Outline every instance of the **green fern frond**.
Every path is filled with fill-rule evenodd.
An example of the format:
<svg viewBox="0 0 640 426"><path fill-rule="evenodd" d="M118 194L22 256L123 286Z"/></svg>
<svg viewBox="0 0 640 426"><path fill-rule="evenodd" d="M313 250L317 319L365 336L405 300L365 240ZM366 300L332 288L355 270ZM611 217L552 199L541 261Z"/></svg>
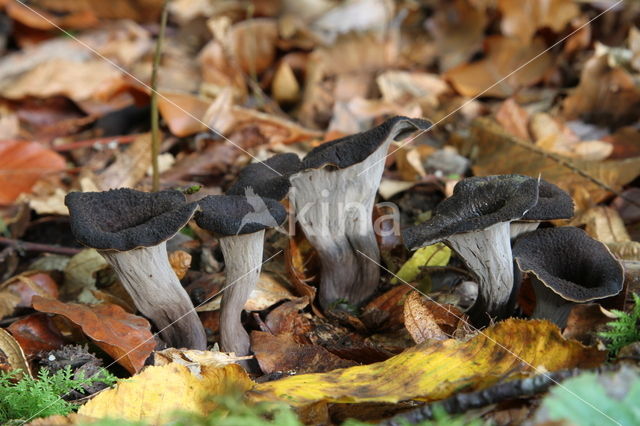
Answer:
<svg viewBox="0 0 640 426"><path fill-rule="evenodd" d="M598 333L598 335L606 340L606 347L610 352L611 356L615 357L621 348L635 342L640 341L640 295L633 293L634 306L629 313L617 310L611 310L616 319L607 324L608 330Z"/></svg>

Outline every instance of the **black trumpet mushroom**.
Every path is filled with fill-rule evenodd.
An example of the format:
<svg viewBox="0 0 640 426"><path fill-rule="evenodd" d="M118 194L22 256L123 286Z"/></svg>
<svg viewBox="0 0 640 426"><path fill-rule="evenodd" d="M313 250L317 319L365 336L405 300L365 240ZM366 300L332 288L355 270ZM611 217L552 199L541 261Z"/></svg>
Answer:
<svg viewBox="0 0 640 426"><path fill-rule="evenodd" d="M250 339L240 320L244 306L259 277L261 270L265 229L279 226L286 219L286 211L280 203L271 199L264 199L258 196L247 197L234 195L221 195L217 196L207 196L199 201L201 209L194 218L198 226L218 237L225 262L226 285L222 294L220 325L220 348L226 352L233 352L237 355L242 356L250 354Z"/></svg>
<svg viewBox="0 0 640 426"><path fill-rule="evenodd" d="M502 318L510 313L514 283L514 273L510 237L510 223L523 217L538 201L538 179L520 175L498 175L496 176L474 177L461 180L455 187L452 196L438 204L431 219L421 224L407 228L402 233L405 246L413 250L443 241L452 248L476 277L478 285L478 298L468 313L475 325L486 325L491 318Z"/></svg>
<svg viewBox="0 0 640 426"><path fill-rule="evenodd" d="M171 238L190 220L197 208L197 203L187 203L184 194L174 190L149 193L124 188L100 192L72 192L66 196L65 203L69 209L71 229L76 239L83 245L96 249L113 268L139 311L157 327L163 340L172 347L206 350L206 336L203 326L196 313L193 304L170 265L166 248L166 241Z"/></svg>
<svg viewBox="0 0 640 426"><path fill-rule="evenodd" d="M336 301L345 301L357 307L373 295L379 283L379 265L380 255L375 236L371 217L373 206L384 168L384 161L391 142L405 139L417 132L428 130L432 123L425 120L397 116L368 131L327 142L310 151L303 160L301 170L290 177L292 188L290 198L296 210L297 218L307 238L318 253L321 264L319 300L322 307L328 310Z"/></svg>
<svg viewBox="0 0 640 426"><path fill-rule="evenodd" d="M592 238L581 229L572 227L558 227L538 230L524 234L516 240L513 249L514 259L519 269L529 275L536 297L536 303L533 314L533 318L542 318L550 320L560 327L564 327L572 307L578 303L584 303L616 295L622 290L624 278L623 267L604 244Z"/></svg>

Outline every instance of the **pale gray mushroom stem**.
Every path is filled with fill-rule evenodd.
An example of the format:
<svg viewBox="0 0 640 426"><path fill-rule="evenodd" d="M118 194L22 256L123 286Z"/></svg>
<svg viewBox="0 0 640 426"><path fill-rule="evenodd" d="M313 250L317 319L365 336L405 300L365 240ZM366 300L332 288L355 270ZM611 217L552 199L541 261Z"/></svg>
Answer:
<svg viewBox="0 0 640 426"><path fill-rule="evenodd" d="M236 353L238 355L245 355L250 353L250 338L241 321L241 317L245 304L255 287L260 274L263 254L263 245L265 230L253 233L220 238L219 242L225 260L226 282L226 287L222 295L221 312L220 346L223 351Z"/></svg>
<svg viewBox="0 0 640 426"><path fill-rule="evenodd" d="M402 140L420 130L427 130L432 124L425 120L397 116L390 119L378 126L365 132L328 142L314 149L304 158L301 171L291 175L290 180L293 188L290 195L299 222L308 240L318 253L321 264L321 273L319 289L319 302L324 309L331 308L334 303L343 301L356 306L360 305L374 294L379 283L380 275L379 267L380 255L372 222L373 205L384 169L384 161L391 142Z"/></svg>
<svg viewBox="0 0 640 426"><path fill-rule="evenodd" d="M511 222L510 227L510 239L513 240L522 234L536 230L539 226L541 222L535 221L528 222L520 221L515 222Z"/></svg>
<svg viewBox="0 0 640 426"><path fill-rule="evenodd" d="M111 265L140 312L154 323L164 341L169 342L183 342L185 347L202 350L206 349L206 336L204 330L190 299L177 277L169 262L165 241L155 246L139 248L127 251L121 251L101 250L100 253L107 261Z"/></svg>
<svg viewBox="0 0 640 426"><path fill-rule="evenodd" d="M292 188L291 199L298 214L299 222L307 238L320 256L322 274L319 289L319 299L321 306L325 307L338 300L345 300L354 305L359 305L374 293L379 282L380 274L378 266L380 255L376 240L371 217L376 194L384 168L383 159L387 152L391 139L389 139L376 150L366 161L342 170L315 169L305 173L301 173L291 176ZM344 282L352 285L343 286Z"/></svg>
<svg viewBox="0 0 640 426"><path fill-rule="evenodd" d="M504 309L510 306L509 301L514 287L514 272L511 247L509 235L510 227L508 222L501 222L486 228L450 236L445 240L448 244L460 257L469 269L477 278L478 290L478 298L469 312L470 317L486 315L489 321L489 315L500 317L505 314Z"/></svg>

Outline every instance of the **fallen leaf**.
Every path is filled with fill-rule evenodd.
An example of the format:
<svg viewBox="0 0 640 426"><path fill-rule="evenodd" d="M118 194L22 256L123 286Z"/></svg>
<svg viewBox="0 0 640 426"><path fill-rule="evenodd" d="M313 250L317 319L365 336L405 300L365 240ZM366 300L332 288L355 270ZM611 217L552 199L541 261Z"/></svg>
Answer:
<svg viewBox="0 0 640 426"><path fill-rule="evenodd" d="M605 315L603 308L597 303L592 303L588 304L577 304L572 308L567 320L566 325L562 333L563 337L567 339L574 339L588 345L592 345L598 343L597 333L605 329L604 325L613 320L610 316Z"/></svg>
<svg viewBox="0 0 640 426"><path fill-rule="evenodd" d="M244 73L253 76L261 74L274 63L276 51L276 44L278 37L278 25L275 19L264 18L244 20L233 25L229 31L229 50Z"/></svg>
<svg viewBox="0 0 640 426"><path fill-rule="evenodd" d="M564 116L569 120L579 118L589 122L615 127L626 124L631 124L635 122L640 114L640 89L636 84L633 76L621 67L612 67L609 63L607 53L597 53L587 61L582 69L580 83L564 101L562 105Z"/></svg>
<svg viewBox="0 0 640 426"><path fill-rule="evenodd" d="M59 298L58 285L51 275L45 272L37 271L28 271L11 278L0 285L0 291L7 290L20 297L16 306L26 308L31 307L31 303L33 296L37 295L48 298Z"/></svg>
<svg viewBox="0 0 640 426"><path fill-rule="evenodd" d="M525 109L519 106L513 98L507 98L501 105L495 116L497 122L501 124L506 131L519 138L525 140L529 140L531 139L528 128L529 122L529 115Z"/></svg>
<svg viewBox="0 0 640 426"><path fill-rule="evenodd" d="M343 359L333 354L323 347L318 345L298 343L293 335L287 334L274 335L265 332L253 331L251 335L251 347L262 371L266 374L281 371L293 371L297 373L306 373L330 371L334 369L355 366L355 362Z"/></svg>
<svg viewBox="0 0 640 426"><path fill-rule="evenodd" d="M529 42L538 29L545 28L549 28L556 33L560 33L580 12L579 6L573 0L551 0L547 1L531 0L523 0L514 2L510 0L498 0L498 8L502 14L501 27L502 33L507 36L517 37L524 42Z"/></svg>
<svg viewBox="0 0 640 426"><path fill-rule="evenodd" d="M286 62L282 61L276 70L271 87L271 89L274 99L281 104L293 103L299 100L301 93L301 88L290 65Z"/></svg>
<svg viewBox="0 0 640 426"><path fill-rule="evenodd" d="M12 81L4 81L0 91L0 95L9 99L20 99L31 96L41 98L46 98L58 95L63 95L76 102L80 102L92 99L100 101L106 101L117 92L123 89L127 84L121 72L110 64L102 60L97 60L79 62L62 59L54 59L37 65L28 71L19 75Z"/></svg>
<svg viewBox="0 0 640 426"><path fill-rule="evenodd" d="M404 323L415 342L419 344L431 340L444 340L460 334L466 323L466 316L458 309L451 305L442 305L430 300L424 300L419 294L413 290L405 300L404 307Z"/></svg>
<svg viewBox="0 0 640 426"><path fill-rule="evenodd" d="M557 185L572 195L578 210L601 201L611 194L605 189L548 157L533 152L516 144L513 136L505 133L503 129L493 121L486 119L477 119L471 125L471 138L464 142L470 145L461 148L461 152L468 152L472 144L476 153L472 169L475 175L482 176L500 174L522 174L535 177L539 176ZM572 161L574 166L592 176L619 190L621 186L630 182L640 174L640 156L628 159L592 162L588 161Z"/></svg>
<svg viewBox="0 0 640 426"><path fill-rule="evenodd" d="M394 330L398 330L404 326L404 301L407 294L412 290L410 286L404 285L396 285L367 304L364 308L361 318L368 328L377 332L383 331L387 329Z"/></svg>
<svg viewBox="0 0 640 426"><path fill-rule="evenodd" d="M578 342L563 339L557 327L548 321L511 319L496 324L468 341L447 340L422 344L380 363L337 370L325 373L298 375L256 385L249 393L251 399L257 401L283 401L295 407L301 407L320 401L338 403L395 402L413 399L432 401L443 399L460 390L473 391L486 388L499 381L517 377L543 369L547 371L579 367L591 368L601 364L606 359L606 352L584 346Z"/></svg>
<svg viewBox="0 0 640 426"><path fill-rule="evenodd" d="M65 169L66 165L65 159L57 153L46 148L38 143L34 142L3 140L0 144L0 205L13 203L21 193L30 191L35 183L42 177L48 174L57 172Z"/></svg>
<svg viewBox="0 0 640 426"><path fill-rule="evenodd" d="M267 316L265 320L265 324L270 332L275 335L285 334L302 335L306 335L312 330L313 326L309 316L300 311L310 304L307 297L302 297L296 299L284 302L272 310Z"/></svg>
<svg viewBox="0 0 640 426"><path fill-rule="evenodd" d="M182 250L176 250L169 253L169 262L172 268L179 280L182 280L188 271L191 265L192 257L190 254Z"/></svg>
<svg viewBox="0 0 640 426"><path fill-rule="evenodd" d="M213 351L205 351L186 349L168 348L154 353L154 365L159 366L175 363L186 366L191 372L197 376L202 375L202 367L216 368L223 367L230 364L239 364L241 361L254 358L251 356L235 356L228 353Z"/></svg>
<svg viewBox="0 0 640 426"><path fill-rule="evenodd" d="M631 238L625 227L624 223L617 211L610 207L604 206L595 206L583 212L570 221L572 226L585 226L585 231L593 238L606 244L611 243L615 243L631 241Z"/></svg>
<svg viewBox="0 0 640 426"><path fill-rule="evenodd" d="M423 104L433 107L439 106L439 96L449 92L450 89L447 83L436 74L417 72L393 71L387 71L376 77L376 82L384 100L388 102L406 102L412 100L416 100L422 105Z"/></svg>
<svg viewBox="0 0 640 426"><path fill-rule="evenodd" d="M42 312L62 315L82 328L83 332L103 350L132 374L139 372L142 368L147 358L153 350L156 343L150 330L150 324L146 319L128 313L118 306L109 304L91 305L83 305L75 303L65 303L52 299L47 299L34 295L33 302L33 308Z"/></svg>
<svg viewBox="0 0 640 426"><path fill-rule="evenodd" d="M434 38L438 49L438 58L440 62L440 69L446 71L465 62L475 53L481 50L484 31L488 21L484 8L471 0L457 0L441 3L435 10L434 16L426 21L425 26Z"/></svg>
<svg viewBox="0 0 640 426"><path fill-rule="evenodd" d="M41 313L36 313L20 319L12 323L7 329L13 336L20 345L29 359L42 352L58 349L65 344L63 336L53 323L52 319L49 315Z"/></svg>
<svg viewBox="0 0 640 426"><path fill-rule="evenodd" d="M141 373L129 379L122 380L112 389L105 390L81 407L77 414L97 418L113 417L116 406L118 418L131 421L144 421L154 424L165 424L176 409L204 415L212 411L217 405L211 401L211 395L225 395L234 390L242 392L250 388L252 383L243 368L235 364L219 368L203 366L200 375L192 374L188 368L175 362L162 366L150 366Z"/></svg>
<svg viewBox="0 0 640 426"><path fill-rule="evenodd" d="M73 299L83 303L96 303L97 299L90 293L94 290L97 290L95 273L108 267L106 260L94 249L85 249L73 256L66 265L64 271L64 284L62 287L62 292L65 297L69 299Z"/></svg>
<svg viewBox="0 0 640 426"><path fill-rule="evenodd" d="M399 282L413 282L422 272L421 268L429 266L446 266L449 262L451 255L451 249L443 243L438 243L433 245L421 248L415 251L407 262L404 263L391 282L395 284Z"/></svg>
<svg viewBox="0 0 640 426"><path fill-rule="evenodd" d="M26 374L32 376L29 364L23 351L18 342L14 339L12 335L4 329L0 327L0 371L5 372L16 370L22 370L17 376L19 378Z"/></svg>
<svg viewBox="0 0 640 426"><path fill-rule="evenodd" d="M139 136L126 150L117 154L115 162L108 167L93 179L99 189L105 191L111 189L126 187L130 188L135 186L146 174L148 169L151 165L151 135L148 133Z"/></svg>
<svg viewBox="0 0 640 426"><path fill-rule="evenodd" d="M476 62L461 65L446 72L444 76L460 94L471 97L482 96L490 96L505 98L512 96L518 89L536 84L541 80L552 65L552 57L546 50L546 46L541 38L534 38L531 43L523 43L515 39L511 39L499 36L490 36L485 39L485 45L486 57Z"/></svg>

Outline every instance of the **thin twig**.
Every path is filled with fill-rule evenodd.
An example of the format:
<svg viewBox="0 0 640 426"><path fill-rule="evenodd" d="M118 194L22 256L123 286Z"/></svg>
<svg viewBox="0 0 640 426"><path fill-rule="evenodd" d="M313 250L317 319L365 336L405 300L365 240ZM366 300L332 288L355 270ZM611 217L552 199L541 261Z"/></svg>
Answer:
<svg viewBox="0 0 640 426"><path fill-rule="evenodd" d="M46 252L67 255L74 255L80 252L81 249L39 243L35 243L18 240L4 237L0 237L0 245L11 246L15 248L19 251Z"/></svg>
<svg viewBox="0 0 640 426"><path fill-rule="evenodd" d="M151 133L152 179L152 187L153 191L158 191L160 186L159 177L159 164L158 162L160 139L158 101L157 91L158 69L159 71L163 40L168 18L168 4L169 0L164 0L160 27L154 55L151 79Z"/></svg>

